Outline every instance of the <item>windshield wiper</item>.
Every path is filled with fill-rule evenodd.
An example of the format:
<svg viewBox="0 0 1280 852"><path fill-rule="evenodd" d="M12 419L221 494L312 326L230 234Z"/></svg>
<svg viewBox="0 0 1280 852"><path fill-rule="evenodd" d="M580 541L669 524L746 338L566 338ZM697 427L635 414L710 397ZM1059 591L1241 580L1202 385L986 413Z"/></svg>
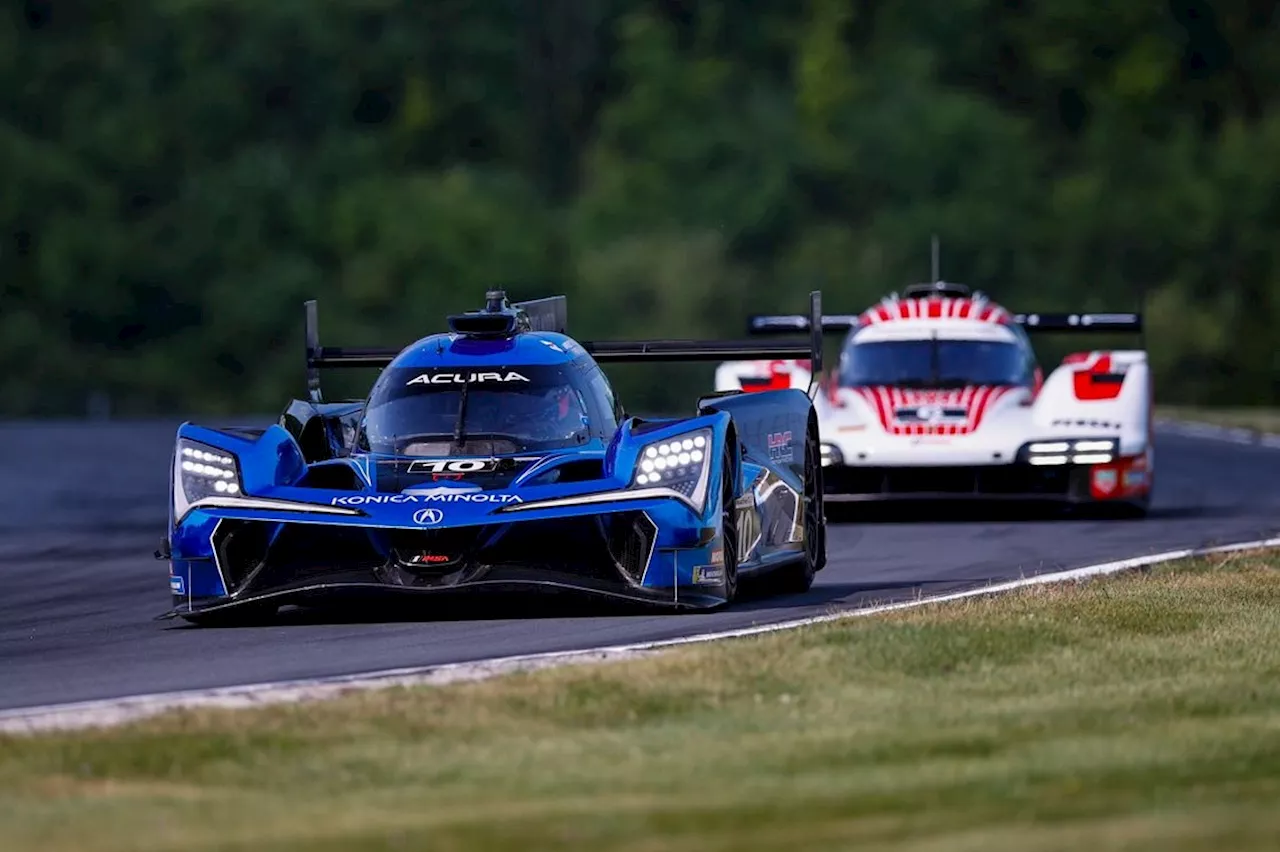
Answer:
<svg viewBox="0 0 1280 852"><path fill-rule="evenodd" d="M460 452L465 443L465 433L464 429L471 375L469 372L464 374L465 378L460 393L459 408L453 434L454 444Z"/></svg>

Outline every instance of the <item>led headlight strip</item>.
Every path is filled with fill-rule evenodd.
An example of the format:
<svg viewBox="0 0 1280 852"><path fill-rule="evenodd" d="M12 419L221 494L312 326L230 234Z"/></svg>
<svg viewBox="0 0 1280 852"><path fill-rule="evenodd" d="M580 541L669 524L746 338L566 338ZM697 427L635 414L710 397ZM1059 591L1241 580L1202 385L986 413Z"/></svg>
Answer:
<svg viewBox="0 0 1280 852"><path fill-rule="evenodd" d="M221 508L355 516L362 515L361 511L350 507L267 498L246 495L238 462L234 454L208 445L180 437L176 447L173 468L173 522L180 524L193 509Z"/></svg>
<svg viewBox="0 0 1280 852"><path fill-rule="evenodd" d="M844 458L840 449L834 444L823 443L820 448L821 456L821 463L824 466L841 465L844 463Z"/></svg>
<svg viewBox="0 0 1280 852"><path fill-rule="evenodd" d="M705 451L709 440L703 432L647 445L641 452L634 473L634 483L639 486L662 485L673 486L678 483L698 480L705 461Z"/></svg>
<svg viewBox="0 0 1280 852"><path fill-rule="evenodd" d="M1031 443L1027 446L1029 463L1036 466L1074 464L1099 464L1114 461L1118 451L1118 442L1114 439L1082 439Z"/></svg>
<svg viewBox="0 0 1280 852"><path fill-rule="evenodd" d="M213 448L183 439L179 443L179 460L183 487L189 499L198 499L211 493L216 494L236 495L241 492L238 467L235 458Z"/></svg>
<svg viewBox="0 0 1280 852"><path fill-rule="evenodd" d="M195 505L213 501L225 501L238 502L245 499L237 459L229 452L179 436L175 449L172 476L173 521L178 524Z"/></svg>

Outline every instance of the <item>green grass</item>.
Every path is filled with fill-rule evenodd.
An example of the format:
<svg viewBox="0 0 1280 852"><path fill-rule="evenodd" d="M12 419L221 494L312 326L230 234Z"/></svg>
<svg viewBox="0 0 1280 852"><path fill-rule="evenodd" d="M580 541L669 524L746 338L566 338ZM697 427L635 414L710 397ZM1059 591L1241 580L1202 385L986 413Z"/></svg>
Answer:
<svg viewBox="0 0 1280 852"><path fill-rule="evenodd" d="M1217 408L1204 408L1181 406L1156 406L1155 413L1159 417L1190 422L1197 422L1229 427L1243 428L1268 433L1280 434L1280 409L1264 407Z"/></svg>
<svg viewBox="0 0 1280 852"><path fill-rule="evenodd" d="M0 738L0 849L150 850L154 849L727 850L876 848L898 850L1272 850L1280 833L1280 558L1239 553L1166 569L911 611L683 650L615 665L573 667L450 687L360 693L329 702L255 710L181 713L114 730Z"/></svg>

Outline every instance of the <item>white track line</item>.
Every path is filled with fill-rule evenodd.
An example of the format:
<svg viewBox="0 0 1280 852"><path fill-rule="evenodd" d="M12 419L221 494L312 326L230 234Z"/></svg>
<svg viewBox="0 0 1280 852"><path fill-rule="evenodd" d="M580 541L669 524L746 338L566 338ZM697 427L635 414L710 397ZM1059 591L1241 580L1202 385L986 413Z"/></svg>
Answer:
<svg viewBox="0 0 1280 852"><path fill-rule="evenodd" d="M0 711L0 732L30 733L44 730L101 727L127 723L172 710L205 707L232 709L334 697L350 690L445 684L476 680L563 665L613 661L638 657L664 648L725 639L755 636L839 620L1007 592L1024 587L1084 579L1141 568L1188 557L1254 549L1280 547L1280 537L1213 547L1175 550L999 583L976 589L738 629L664 640L579 650L497 658L466 663L393 669L350 675L144 695Z"/></svg>
<svg viewBox="0 0 1280 852"><path fill-rule="evenodd" d="M1280 435L1241 427L1229 427L1193 421L1155 419L1155 424L1158 430L1187 437L1226 442L1243 445L1276 449L1280 449Z"/></svg>

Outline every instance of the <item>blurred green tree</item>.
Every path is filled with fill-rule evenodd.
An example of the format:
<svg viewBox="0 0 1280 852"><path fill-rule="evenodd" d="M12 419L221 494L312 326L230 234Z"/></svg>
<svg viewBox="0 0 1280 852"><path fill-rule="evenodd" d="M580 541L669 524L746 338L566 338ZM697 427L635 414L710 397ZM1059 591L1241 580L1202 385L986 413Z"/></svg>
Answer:
<svg viewBox="0 0 1280 852"><path fill-rule="evenodd" d="M929 273L929 236L941 236L943 271L1019 309L1130 308L1145 300L1159 397L1170 402L1280 403L1280 359L1270 331L1280 319L1280 37L1280 18L1259 2L1048 0L1042 3L804 0L491 0L335 0L322 4L300 0L123 0L110 4L23 0L0 17L0 376L0 415L83 415L91 398L110 398L115 413L270 411L301 388L300 302L320 298L325 339L356 344L410 342L498 285L521 297L567 293L573 329L584 336L740 335L748 311L796 309L808 288L822 287L829 309L847 312ZM679 408L711 381L707 366L615 371L627 402L634 409ZM356 394L367 375L338 380Z"/></svg>

